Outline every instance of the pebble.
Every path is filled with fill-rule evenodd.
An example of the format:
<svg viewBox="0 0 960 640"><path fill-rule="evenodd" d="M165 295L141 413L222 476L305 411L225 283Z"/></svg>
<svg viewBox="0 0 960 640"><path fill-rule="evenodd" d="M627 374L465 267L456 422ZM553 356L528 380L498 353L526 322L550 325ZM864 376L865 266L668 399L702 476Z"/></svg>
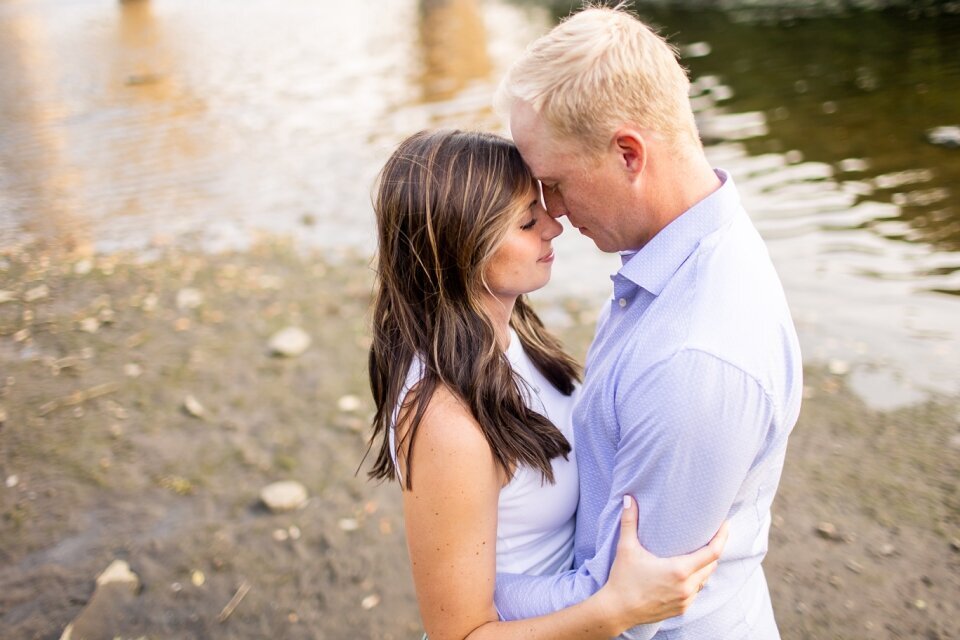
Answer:
<svg viewBox="0 0 960 640"><path fill-rule="evenodd" d="M269 349L275 355L287 357L293 357L298 356L305 352L311 343L311 338L306 332L297 327L287 327L272 336L269 341Z"/></svg>
<svg viewBox="0 0 960 640"><path fill-rule="evenodd" d="M896 548L893 544L887 543L880 546L877 550L880 555L886 557L893 555L896 551Z"/></svg>
<svg viewBox="0 0 960 640"><path fill-rule="evenodd" d="M8 415L6 409L2 406L0 406L0 425L4 424L7 420L8 419Z"/></svg>
<svg viewBox="0 0 960 640"><path fill-rule="evenodd" d="M30 303L49 297L49 289L46 285L42 284L26 291L23 298L25 303Z"/></svg>
<svg viewBox="0 0 960 640"><path fill-rule="evenodd" d="M15 301L17 298L13 291L5 290L0 290L0 304Z"/></svg>
<svg viewBox="0 0 960 640"><path fill-rule="evenodd" d="M184 410L190 415L197 418L202 418L206 412L202 404L192 395L188 395L184 398L183 405Z"/></svg>
<svg viewBox="0 0 960 640"><path fill-rule="evenodd" d="M262 502L272 511L276 513L297 509L301 507L307 502L308 496L307 490L301 483L294 481L280 481L268 485L261 490L259 496Z"/></svg>
<svg viewBox="0 0 960 640"><path fill-rule="evenodd" d="M960 551L960 538L952 538L950 542L950 546L953 551ZM2 415L2 410L0 410L0 415ZM2 419L0 419L0 422L2 422Z"/></svg>
<svg viewBox="0 0 960 640"><path fill-rule="evenodd" d="M817 527L817 532L822 538L835 541L839 541L843 539L837 530L834 524L827 522L820 522Z"/></svg>
<svg viewBox="0 0 960 640"><path fill-rule="evenodd" d="M926 609L927 608L927 604L924 600L920 599L916 599L913 604L916 609L921 611Z"/></svg>
<svg viewBox="0 0 960 640"><path fill-rule="evenodd" d="M828 369L831 374L838 376L846 375L850 370L850 366L848 362L838 359L831 359L828 364Z"/></svg>
<svg viewBox="0 0 960 640"><path fill-rule="evenodd" d="M288 532L290 539L295 540L300 539L302 533L299 527L295 525L293 525L288 528Z"/></svg>
<svg viewBox="0 0 960 640"><path fill-rule="evenodd" d="M199 587L205 585L205 576L203 572L199 570L194 570L191 574L191 581L193 585Z"/></svg>
<svg viewBox="0 0 960 640"><path fill-rule="evenodd" d="M141 309L146 312L150 312L156 309L159 303L159 299L157 295L153 293L145 295L141 304Z"/></svg>
<svg viewBox="0 0 960 640"><path fill-rule="evenodd" d="M96 579L97 586L113 583L127 583L139 586L140 582L138 576L132 572L128 563L122 560L117 559L112 562Z"/></svg>
<svg viewBox="0 0 960 640"><path fill-rule="evenodd" d="M365 610L369 610L377 606L380 602L380 597L376 594L372 594L365 597L361 602L361 607Z"/></svg>
<svg viewBox="0 0 960 640"><path fill-rule="evenodd" d="M100 326L99 319L92 317L87 317L80 321L79 325L79 329L84 332L89 333L96 333Z"/></svg>
<svg viewBox="0 0 960 640"><path fill-rule="evenodd" d="M136 378L140 376L143 372L142 368L139 364L135 363L129 363L124 366L123 370L125 375L132 378Z"/></svg>
<svg viewBox="0 0 960 640"><path fill-rule="evenodd" d="M839 588L843 586L843 579L836 575L831 575L828 581L833 587Z"/></svg>
<svg viewBox="0 0 960 640"><path fill-rule="evenodd" d="M7 477L5 483L6 487L9 489L15 488L19 483L19 477L15 474Z"/></svg>
<svg viewBox="0 0 960 640"><path fill-rule="evenodd" d="M349 532L359 530L359 523L356 519L352 518L343 518L338 521L338 525L341 530Z"/></svg>
<svg viewBox="0 0 960 640"><path fill-rule="evenodd" d="M854 573L858 574L862 573L863 566L855 560L851 560L853 559L847 561L845 565L847 569Z"/></svg>
<svg viewBox="0 0 960 640"><path fill-rule="evenodd" d="M77 275L86 275L90 273L93 268L93 264L91 260L87 259L82 259L75 264L73 268L73 272Z"/></svg>
<svg viewBox="0 0 960 640"><path fill-rule="evenodd" d="M361 401L356 395L344 395L338 401L338 409L343 412L354 412L361 408Z"/></svg>
<svg viewBox="0 0 960 640"><path fill-rule="evenodd" d="M277 542L283 542L289 539L289 534L287 530L278 528L273 531L272 535L273 539Z"/></svg>
<svg viewBox="0 0 960 640"><path fill-rule="evenodd" d="M176 305L179 310L187 310L194 309L202 305L204 301L204 296L202 292L197 289L188 287L179 290L176 297Z"/></svg>

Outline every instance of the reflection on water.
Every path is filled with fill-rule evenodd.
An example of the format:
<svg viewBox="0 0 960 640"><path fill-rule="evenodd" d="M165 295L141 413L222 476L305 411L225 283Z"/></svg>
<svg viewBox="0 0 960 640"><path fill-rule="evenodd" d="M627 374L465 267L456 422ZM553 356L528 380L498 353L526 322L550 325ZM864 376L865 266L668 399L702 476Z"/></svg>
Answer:
<svg viewBox="0 0 960 640"><path fill-rule="evenodd" d="M424 101L431 102L453 98L473 82L489 81L492 65L487 52L487 37L481 12L477 0L420 0L420 19L418 23L419 40L423 48L423 63L422 80Z"/></svg>
<svg viewBox="0 0 960 640"><path fill-rule="evenodd" d="M512 59L574 3L548 0L364 0L320 4L309 0L247 0L241 12L229 0L133 0L129 2L0 0L0 247L29 237L44 237L73 249L147 246L156 239L195 236L212 248L242 245L256 229L295 235L307 244L370 251L374 238L368 191L377 170L399 139L422 128L446 126L503 130L490 105L493 89ZM713 162L731 171L784 279L810 358L845 358L874 367L895 363L919 387L934 385L956 391L959 325L960 234L960 150L931 145L924 137L934 127L960 124L959 15L911 19L907 13L883 12L784 22L753 20L750 14L641 5L641 12L679 44L694 81L691 97ZM616 262L569 232L560 238L554 283L544 295L604 298L604 276Z"/></svg>

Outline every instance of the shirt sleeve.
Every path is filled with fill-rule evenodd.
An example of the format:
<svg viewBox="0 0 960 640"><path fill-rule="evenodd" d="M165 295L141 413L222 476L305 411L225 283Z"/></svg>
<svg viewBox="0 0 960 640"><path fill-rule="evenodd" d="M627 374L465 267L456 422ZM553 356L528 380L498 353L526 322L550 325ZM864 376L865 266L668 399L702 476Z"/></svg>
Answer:
<svg viewBox="0 0 960 640"><path fill-rule="evenodd" d="M615 554L623 495L632 494L639 506L639 538L644 547L660 557L688 553L708 543L729 513L740 488L764 442L773 417L771 401L757 381L738 368L701 350L685 350L636 376L621 375L616 382L614 407L619 433L608 434L618 442L609 494L593 498L606 501L601 513L595 551L579 568L558 575L537 577L498 573L495 600L502 618L509 620L538 616L570 606L592 595L605 583ZM634 640L652 638L660 624L635 627L622 636Z"/></svg>

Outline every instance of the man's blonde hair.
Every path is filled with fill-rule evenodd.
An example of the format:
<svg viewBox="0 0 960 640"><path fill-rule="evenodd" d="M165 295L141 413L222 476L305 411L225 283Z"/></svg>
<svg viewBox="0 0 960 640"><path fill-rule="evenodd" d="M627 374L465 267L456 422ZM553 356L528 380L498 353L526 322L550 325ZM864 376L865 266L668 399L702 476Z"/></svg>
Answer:
<svg viewBox="0 0 960 640"><path fill-rule="evenodd" d="M700 144L688 96L689 79L678 61L676 49L624 8L622 4L612 8L590 6L564 20L547 34L532 43L521 58L514 63L498 89L495 101L499 113L507 113L516 100L528 103L559 137L576 138L585 148L598 151L606 146L618 125L630 124L657 132L671 142Z"/></svg>

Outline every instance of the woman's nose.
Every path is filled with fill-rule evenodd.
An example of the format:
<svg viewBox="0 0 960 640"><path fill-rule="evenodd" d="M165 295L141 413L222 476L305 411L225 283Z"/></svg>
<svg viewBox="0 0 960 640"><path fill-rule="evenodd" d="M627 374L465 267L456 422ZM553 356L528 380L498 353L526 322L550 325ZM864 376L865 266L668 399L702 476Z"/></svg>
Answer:
<svg viewBox="0 0 960 640"><path fill-rule="evenodd" d="M560 235L563 231L563 226L557 219L552 216L547 216L546 222L544 226L543 238L546 240L551 240Z"/></svg>

